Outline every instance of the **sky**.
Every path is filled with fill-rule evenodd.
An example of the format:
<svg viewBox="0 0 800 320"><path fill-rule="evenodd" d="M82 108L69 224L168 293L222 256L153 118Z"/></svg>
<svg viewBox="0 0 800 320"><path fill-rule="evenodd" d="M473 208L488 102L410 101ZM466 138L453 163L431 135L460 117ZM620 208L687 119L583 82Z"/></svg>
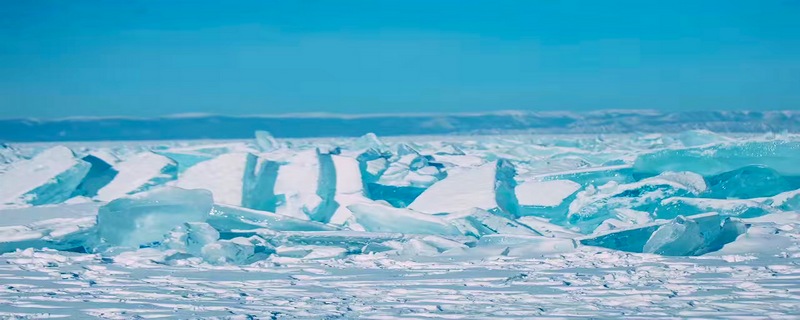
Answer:
<svg viewBox="0 0 800 320"><path fill-rule="evenodd" d="M361 113L478 112L500 110L550 111L555 110L584 111L602 109L710 110L800 110L800 0L614 1L471 1L467 0L257 1L93 1L1 1L0 6L0 118L91 116L155 116L186 113L207 113L236 115L317 112L354 114Z"/></svg>

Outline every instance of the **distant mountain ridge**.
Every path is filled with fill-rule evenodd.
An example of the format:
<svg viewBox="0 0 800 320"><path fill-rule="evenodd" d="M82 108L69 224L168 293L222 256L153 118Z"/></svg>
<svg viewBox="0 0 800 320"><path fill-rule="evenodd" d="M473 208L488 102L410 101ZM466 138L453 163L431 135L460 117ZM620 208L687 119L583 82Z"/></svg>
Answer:
<svg viewBox="0 0 800 320"><path fill-rule="evenodd" d="M121 117L78 117L59 119L0 119L0 141L20 142L135 140L239 139L252 137L255 130L266 130L280 138L329 137L345 137L360 136L370 131L383 136L410 135L489 133L497 133L513 131L528 131L538 133L621 133L644 132L674 132L695 129L705 129L717 132L800 132L800 111L717 111L663 112L651 110L605 110L582 113L572 112L541 112L507 111L481 113L441 114L373 114L351 115L325 114L306 114L230 116L199 114L188 114L149 118Z"/></svg>

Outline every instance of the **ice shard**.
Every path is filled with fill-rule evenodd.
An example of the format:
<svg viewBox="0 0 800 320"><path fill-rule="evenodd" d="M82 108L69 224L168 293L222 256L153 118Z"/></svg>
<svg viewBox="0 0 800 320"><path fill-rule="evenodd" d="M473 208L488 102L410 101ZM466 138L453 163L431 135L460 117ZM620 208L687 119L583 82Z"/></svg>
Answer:
<svg viewBox="0 0 800 320"><path fill-rule="evenodd" d="M513 165L506 160L500 159L475 168L466 169L462 171L449 173L446 178L434 184L419 196L407 207L413 210L433 214L469 210L473 208L483 209L496 214L514 217L518 215L518 205L514 190L516 183L514 179L515 171Z"/></svg>
<svg viewBox="0 0 800 320"><path fill-rule="evenodd" d="M525 225L504 217L493 214L485 210L477 208L473 208L464 211L451 213L442 215L436 215L433 217L440 217L457 227L461 234L478 238L486 235L495 234L539 235L543 234Z"/></svg>
<svg viewBox="0 0 800 320"><path fill-rule="evenodd" d="M202 250L204 246L215 242L220 239L220 234L217 230L207 223L203 222L188 222L177 227L170 231L162 242L162 244L165 248L187 253L198 257L202 256Z"/></svg>
<svg viewBox="0 0 800 320"><path fill-rule="evenodd" d="M238 237L228 240L222 240L207 244L201 248L200 256L205 260L211 263L218 264L245 264L256 252L256 247L249 238Z"/></svg>
<svg viewBox="0 0 800 320"><path fill-rule="evenodd" d="M368 133L353 141L351 148L354 150L368 150L372 149L382 154L391 154L391 150L389 148L387 144L382 141L373 133Z"/></svg>
<svg viewBox="0 0 800 320"><path fill-rule="evenodd" d="M259 131L255 131L255 136L256 144L262 152L269 152L274 151L280 148L280 144L277 141L269 132L265 131L257 130Z"/></svg>
<svg viewBox="0 0 800 320"><path fill-rule="evenodd" d="M169 181L174 180L177 176L177 164L172 160L164 156L149 152L144 152L136 154L112 166L118 173L113 180L100 189L97 193L96 199L103 201L110 201L124 196L130 194L145 191L155 186L161 185Z"/></svg>
<svg viewBox="0 0 800 320"><path fill-rule="evenodd" d="M136 248L161 241L166 234L176 227L188 222L205 222L212 208L213 200L210 191L199 189L189 190L170 187L163 187L112 201L100 208L97 217L97 231L100 240L96 249L102 250L111 247L119 247Z"/></svg>
<svg viewBox="0 0 800 320"><path fill-rule="evenodd" d="M259 159L251 153L230 153L218 156L212 159L198 163L181 174L174 185L181 188L190 189L205 189L212 192L215 202L229 205L253 207L257 197L272 198L271 192L272 186L267 187L259 192L254 192L258 179L256 169ZM261 170L260 174L267 175L266 170ZM270 162L263 162L266 169Z"/></svg>
<svg viewBox="0 0 800 320"><path fill-rule="evenodd" d="M373 202L367 196L358 161L353 158L336 155L330 156L335 175L334 200L336 203L336 208L332 216L327 222L336 225L343 225L354 216L347 207L354 204Z"/></svg>
<svg viewBox="0 0 800 320"><path fill-rule="evenodd" d="M233 230L250 230L263 228L278 231L330 231L338 229L332 226L312 221L298 219L270 212L263 211L221 204L215 204L207 221L211 225L216 229L222 232L229 232Z"/></svg>
<svg viewBox="0 0 800 320"><path fill-rule="evenodd" d="M652 234L643 247L643 252L648 253L654 253L662 255L675 256L679 256L692 255L702 247L704 243L704 238L701 233L700 226L695 222L687 219L682 216L679 216L668 223L662 225Z"/></svg>
<svg viewBox="0 0 800 320"><path fill-rule="evenodd" d="M441 148L433 153L436 155L453 155L462 156L466 153L454 144L446 144Z"/></svg>
<svg viewBox="0 0 800 320"><path fill-rule="evenodd" d="M11 164L6 171L0 174L0 204L27 203L34 205L50 204L63 202L69 198L90 170L91 164L76 157L70 149L62 146L57 146L43 151L31 159L18 161Z"/></svg>
<svg viewBox="0 0 800 320"><path fill-rule="evenodd" d="M580 168L533 174L527 177L526 180L537 180L541 181L556 180L567 180L572 181L584 186L591 185L597 186L612 182L623 184L626 183L631 183L635 181L632 176L633 170L631 165L627 164L615 164L605 166Z"/></svg>
<svg viewBox="0 0 800 320"><path fill-rule="evenodd" d="M277 172L273 191L275 196L276 213L301 219L327 222L335 210L333 199L335 191L335 171L332 164L331 154L321 154L316 150L308 150L297 153L280 166Z"/></svg>
<svg viewBox="0 0 800 320"><path fill-rule="evenodd" d="M384 205L376 204L355 204L348 207L355 217L358 223L368 231L373 232L389 232L419 234L446 235L461 235L461 232L452 224L443 218L413 211L408 209L396 208Z"/></svg>

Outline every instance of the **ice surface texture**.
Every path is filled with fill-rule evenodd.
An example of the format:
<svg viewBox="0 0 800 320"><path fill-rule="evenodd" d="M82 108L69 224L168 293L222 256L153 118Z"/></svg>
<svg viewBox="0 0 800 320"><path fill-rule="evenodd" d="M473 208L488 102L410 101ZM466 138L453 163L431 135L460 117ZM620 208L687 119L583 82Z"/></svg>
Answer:
<svg viewBox="0 0 800 320"><path fill-rule="evenodd" d="M15 151L0 175L1 192L5 215L31 215L28 220L13 220L0 227L2 253L31 247L93 252L114 258L143 250L163 255L165 263L251 264L262 260L301 259L338 259L349 256L376 255L391 257L530 257L569 252L590 246L635 253L648 253L666 256L695 256L727 251L755 250L755 246L736 243L741 239L756 243L772 236L762 231L765 223L747 220L792 214L800 208L800 137L792 135L729 136L698 130L679 133L614 136L541 136L521 135L412 139L379 137L371 133L355 139L282 140L260 130L252 140L217 143L180 142L111 148L89 145L74 148L19 145L3 147ZM59 208L72 210L84 204L87 211L75 216L51 216ZM775 235L777 244L792 240Z"/></svg>

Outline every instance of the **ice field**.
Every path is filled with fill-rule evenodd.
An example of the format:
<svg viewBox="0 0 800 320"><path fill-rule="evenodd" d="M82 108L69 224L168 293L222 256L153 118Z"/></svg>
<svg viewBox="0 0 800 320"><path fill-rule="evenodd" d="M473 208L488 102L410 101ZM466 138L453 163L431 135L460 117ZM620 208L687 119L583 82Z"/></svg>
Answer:
<svg viewBox="0 0 800 320"><path fill-rule="evenodd" d="M255 131L252 139L228 140L16 143L0 146L0 318L97 317L105 318L336 319L438 318L457 319L494 318L800 318L800 135L788 133L720 134L701 129L661 134L527 134L400 136L367 135L357 138L274 139L267 131Z"/></svg>

